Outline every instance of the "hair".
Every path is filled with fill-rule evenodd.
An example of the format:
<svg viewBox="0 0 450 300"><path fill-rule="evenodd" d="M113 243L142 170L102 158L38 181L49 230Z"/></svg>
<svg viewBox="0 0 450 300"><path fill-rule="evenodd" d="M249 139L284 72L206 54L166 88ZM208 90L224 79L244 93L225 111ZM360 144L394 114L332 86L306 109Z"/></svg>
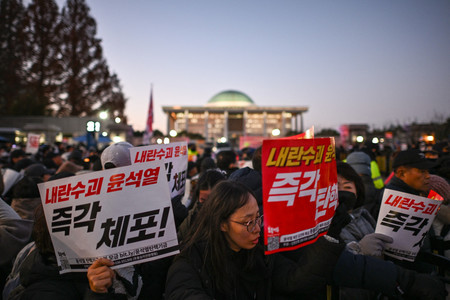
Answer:
<svg viewBox="0 0 450 300"><path fill-rule="evenodd" d="M43 181L40 177L36 177L24 176L23 178L14 185L13 192L13 197L16 198L36 198L40 197L39 189L38 188L37 184L42 183Z"/></svg>
<svg viewBox="0 0 450 300"><path fill-rule="evenodd" d="M350 181L354 183L356 188L357 195L357 200L353 208L357 208L363 205L365 200L365 189L364 184L361 177L349 164L342 162L337 162L336 167L337 165L337 174Z"/></svg>
<svg viewBox="0 0 450 300"><path fill-rule="evenodd" d="M202 173L201 174L196 184L194 193L193 198L190 205L189 204L189 209L193 207L193 205L197 202L199 197L200 191L205 190L210 190L219 182L226 179L226 175L221 171L217 169L209 169Z"/></svg>
<svg viewBox="0 0 450 300"><path fill-rule="evenodd" d="M227 171L230 169L230 165L236 163L236 154L234 151L230 150L225 150L218 153L216 160L217 167L221 169L222 170Z"/></svg>
<svg viewBox="0 0 450 300"><path fill-rule="evenodd" d="M210 157L204 157L201 161L199 171L200 169L200 173L202 173L210 169L214 169L217 167L215 161Z"/></svg>
<svg viewBox="0 0 450 300"><path fill-rule="evenodd" d="M43 208L42 203L35 209L35 221L32 232L32 237L35 242L37 248L39 252L43 257L47 261L55 259L55 254L54 249L49 232L47 225Z"/></svg>
<svg viewBox="0 0 450 300"><path fill-rule="evenodd" d="M253 154L252 159L252 163L253 169L257 171L262 172L262 146L261 146L257 148Z"/></svg>
<svg viewBox="0 0 450 300"><path fill-rule="evenodd" d="M218 183L212 190L208 200L202 206L192 227L183 250L189 253L197 242L206 242L204 258L204 266L212 272L212 277L218 289L223 292L228 292L236 278L236 274L228 260L230 248L224 233L221 229L222 224L228 221L229 217L237 210L247 204L251 196L254 196L251 190L241 183L234 181L225 180ZM255 247L245 252L247 256L247 262L245 268L252 266Z"/></svg>

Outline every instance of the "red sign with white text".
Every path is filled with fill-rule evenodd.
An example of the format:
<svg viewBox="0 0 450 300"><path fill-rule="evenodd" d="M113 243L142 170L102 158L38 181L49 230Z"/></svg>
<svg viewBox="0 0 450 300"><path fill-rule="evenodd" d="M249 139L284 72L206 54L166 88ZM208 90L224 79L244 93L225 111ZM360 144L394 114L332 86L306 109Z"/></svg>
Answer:
<svg viewBox="0 0 450 300"><path fill-rule="evenodd" d="M334 138L318 138L314 139L290 139L264 140L262 149L263 185L264 225L265 253L270 254L277 252L293 250L314 242L319 237L326 234L338 203L337 181Z"/></svg>

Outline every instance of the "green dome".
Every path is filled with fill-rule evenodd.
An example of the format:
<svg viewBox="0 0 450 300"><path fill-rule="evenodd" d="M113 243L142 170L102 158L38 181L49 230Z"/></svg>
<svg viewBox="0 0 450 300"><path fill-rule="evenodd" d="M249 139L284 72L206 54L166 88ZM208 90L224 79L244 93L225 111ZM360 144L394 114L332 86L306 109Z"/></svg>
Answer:
<svg viewBox="0 0 450 300"><path fill-rule="evenodd" d="M245 94L241 92L232 90L227 90L229 91L224 91L217 94L210 99L207 104L209 106L245 106L254 105L254 103L252 99Z"/></svg>

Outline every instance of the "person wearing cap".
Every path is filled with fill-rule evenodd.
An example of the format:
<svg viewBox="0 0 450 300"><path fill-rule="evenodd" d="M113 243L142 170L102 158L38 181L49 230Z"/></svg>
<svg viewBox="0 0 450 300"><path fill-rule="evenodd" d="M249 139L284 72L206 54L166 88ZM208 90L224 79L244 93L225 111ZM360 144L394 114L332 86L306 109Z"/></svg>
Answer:
<svg viewBox="0 0 450 300"><path fill-rule="evenodd" d="M62 164L64 162L62 157L60 153L50 152L44 157L43 163L47 168L52 169L56 171Z"/></svg>
<svg viewBox="0 0 450 300"><path fill-rule="evenodd" d="M43 164L39 163L35 163L25 168L25 176L32 177L38 177L42 179L44 181L48 181L48 180L55 172L56 171L46 168Z"/></svg>
<svg viewBox="0 0 450 300"><path fill-rule="evenodd" d="M427 196L430 188L429 186L430 176L429 171L434 165L434 163L426 159L425 155L418 149L400 151L394 159L393 164L394 175L385 188L388 189L419 196ZM397 260L390 257L388 259L394 261L397 265L424 273L430 273L434 271L434 266L419 260L412 262ZM431 231L429 231L419 251L431 253L430 239ZM379 202L381 206L381 198Z"/></svg>
<svg viewBox="0 0 450 300"><path fill-rule="evenodd" d="M89 268L87 274L89 282L91 295L89 299L98 299L103 296L101 299L111 299L110 286L115 287L117 284L117 277L121 278L129 283L128 289L134 289L136 297L138 296L142 299L163 299L162 294L164 290L165 280L168 268L171 262L171 257L167 257L159 260L140 264L131 267L127 267L113 270L110 267L114 264L111 260L104 258L97 259ZM119 142L109 146L103 150L100 158L103 169L109 169L131 165L130 149L134 146L127 142ZM139 281L132 276L139 277Z"/></svg>
<svg viewBox="0 0 450 300"><path fill-rule="evenodd" d="M133 145L127 142L119 142L109 146L102 152L101 157L101 161L103 169L109 169L117 167L127 166L131 165L131 161L129 149L133 147Z"/></svg>
<svg viewBox="0 0 450 300"><path fill-rule="evenodd" d="M26 158L26 152L21 149L16 149L12 151L11 151L9 155L8 163L3 166L3 168L7 168L14 169L14 166L21 160L25 158Z"/></svg>
<svg viewBox="0 0 450 300"><path fill-rule="evenodd" d="M394 175L386 187L386 188L416 195L426 196L429 191L429 182L430 178L429 169L433 167L434 163L426 159L425 155L420 150L414 149L403 151L398 153L393 162Z"/></svg>

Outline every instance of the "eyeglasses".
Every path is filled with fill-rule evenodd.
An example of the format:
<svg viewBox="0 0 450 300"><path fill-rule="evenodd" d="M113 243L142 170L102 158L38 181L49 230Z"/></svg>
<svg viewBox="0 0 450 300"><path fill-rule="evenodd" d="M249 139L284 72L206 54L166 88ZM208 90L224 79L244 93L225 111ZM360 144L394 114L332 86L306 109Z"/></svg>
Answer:
<svg viewBox="0 0 450 300"><path fill-rule="evenodd" d="M261 215L254 219L244 223L231 220L230 221L247 227L247 231L251 233L255 230L257 224L260 228L262 226L263 222L263 215Z"/></svg>

